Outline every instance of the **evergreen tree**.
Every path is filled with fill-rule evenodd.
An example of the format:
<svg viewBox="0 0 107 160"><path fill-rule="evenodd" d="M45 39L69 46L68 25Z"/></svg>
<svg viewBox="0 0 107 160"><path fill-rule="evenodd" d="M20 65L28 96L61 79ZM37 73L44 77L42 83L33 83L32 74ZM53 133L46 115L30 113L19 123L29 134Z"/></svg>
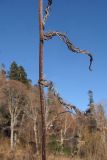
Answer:
<svg viewBox="0 0 107 160"><path fill-rule="evenodd" d="M89 90L88 92L89 100L89 106L91 106L94 102L93 95L93 91Z"/></svg>
<svg viewBox="0 0 107 160"><path fill-rule="evenodd" d="M8 76L10 80L18 80L19 79L18 72L18 66L14 60L11 64L9 74L9 76Z"/></svg>
<svg viewBox="0 0 107 160"><path fill-rule="evenodd" d="M25 70L23 66L19 66L18 69L18 80L23 83L28 85L29 84L29 80L27 78L27 72L26 74Z"/></svg>
<svg viewBox="0 0 107 160"><path fill-rule="evenodd" d="M10 80L17 80L23 83L28 86L29 84L30 86L30 81L31 80L27 79L27 74L23 66L18 66L15 61L13 61L10 67L9 76L8 76Z"/></svg>

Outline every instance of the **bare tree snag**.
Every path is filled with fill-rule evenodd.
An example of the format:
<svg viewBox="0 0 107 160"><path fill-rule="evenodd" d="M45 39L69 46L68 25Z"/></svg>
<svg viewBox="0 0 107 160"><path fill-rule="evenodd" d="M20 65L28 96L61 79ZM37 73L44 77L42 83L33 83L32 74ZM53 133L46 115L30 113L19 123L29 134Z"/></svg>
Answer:
<svg viewBox="0 0 107 160"><path fill-rule="evenodd" d="M39 82L41 82L43 79L43 43L44 39L43 36L44 38L43 27L43 18L42 14L43 8L43 4L42 0L39 0ZM39 84L40 94L40 98L41 114L41 127L42 135L41 139L42 145L42 160L46 160L46 134L45 119L45 106L44 91L44 86L40 83Z"/></svg>
<svg viewBox="0 0 107 160"><path fill-rule="evenodd" d="M42 145L42 160L46 160L46 133L45 110L45 102L44 91L44 87L46 87L50 88L53 92L56 97L57 95L57 97L59 101L66 109L71 110L73 109L76 113L76 114L81 115L81 113L75 106L65 103L61 97L60 97L58 93L56 93L54 89L53 84L51 81L49 82L46 80L44 80L43 73L43 46L44 40L48 40L54 38L52 37L57 36L65 43L69 50L75 53L77 53L84 54L89 56L90 60L89 70L91 71L91 66L93 59L91 53L86 50L81 50L80 48L76 48L66 35L66 34L59 32L56 31L44 33L45 25L46 22L48 18L50 11L52 3L52 0L48 0L48 3L46 7L44 16L42 15L43 9L43 0L39 0L39 81L38 81L40 92L40 97L41 115L41 125L42 139L41 137Z"/></svg>

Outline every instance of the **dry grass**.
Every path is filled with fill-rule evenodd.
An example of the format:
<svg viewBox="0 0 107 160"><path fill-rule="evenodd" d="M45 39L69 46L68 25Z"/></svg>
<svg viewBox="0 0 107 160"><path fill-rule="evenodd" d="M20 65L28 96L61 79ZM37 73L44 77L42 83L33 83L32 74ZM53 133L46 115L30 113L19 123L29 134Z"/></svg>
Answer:
<svg viewBox="0 0 107 160"><path fill-rule="evenodd" d="M87 139L89 139L89 143L85 146L86 152L86 156L81 158L79 156L79 155L74 158L69 156L69 157L62 155L51 155L51 154L47 156L47 160L82 160L80 159L86 160L107 160L106 148L107 148L106 144L105 144L101 141L100 141L99 137L100 139L99 135L96 135L92 137L88 137L88 133L87 135ZM17 148L15 152L14 151L14 155L11 151L10 148L10 143L8 139L4 138L0 139L0 160L41 160L41 158L40 157L36 157L29 148L27 145L27 147L17 146ZM92 149L93 143L94 142L95 151L96 152L92 153Z"/></svg>

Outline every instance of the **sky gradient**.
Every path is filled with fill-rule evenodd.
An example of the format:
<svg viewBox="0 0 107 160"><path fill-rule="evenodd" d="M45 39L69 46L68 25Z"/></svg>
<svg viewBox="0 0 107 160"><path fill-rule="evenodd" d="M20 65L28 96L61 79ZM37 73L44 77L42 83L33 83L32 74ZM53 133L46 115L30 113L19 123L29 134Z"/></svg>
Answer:
<svg viewBox="0 0 107 160"><path fill-rule="evenodd" d="M91 72L88 70L89 60L87 56L83 55L75 54L69 51L62 41L61 42L57 37L49 41L45 42L44 49L44 77L48 79L53 81L55 85L57 90L60 94L66 101L76 105L83 110L87 108L88 102L88 90L92 90L94 94L94 100L96 103L103 102L106 104L107 96L107 58L107 0L53 0L53 4L49 18L45 28L46 31L51 31L58 30L56 31L66 32L68 36L74 44L82 49L86 49L93 53L94 61L93 66L92 64L93 71ZM19 65L23 65L27 72L29 78L32 80L33 84L37 83L38 77L38 43L39 45L38 36L38 0L0 0L0 63L4 63L8 71L10 64L14 59ZM48 0L44 0L44 8L46 5Z"/></svg>

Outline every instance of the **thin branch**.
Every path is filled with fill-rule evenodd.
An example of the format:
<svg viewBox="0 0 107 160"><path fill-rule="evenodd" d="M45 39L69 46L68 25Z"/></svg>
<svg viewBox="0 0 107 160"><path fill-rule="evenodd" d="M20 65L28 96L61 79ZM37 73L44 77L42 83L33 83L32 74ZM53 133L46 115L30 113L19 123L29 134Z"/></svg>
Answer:
<svg viewBox="0 0 107 160"><path fill-rule="evenodd" d="M51 124L58 118L64 114L69 113L75 115L71 110L65 110L67 111L60 112L56 115L55 116L49 123L48 121L46 128L47 126L47 130L50 125Z"/></svg>
<svg viewBox="0 0 107 160"><path fill-rule="evenodd" d="M91 66L93 61L93 57L91 53L86 50L81 50L80 48L76 48L69 39L66 35L67 34L60 32L55 31L51 32L48 32L44 34L44 40L49 40L53 38L55 36L57 36L67 45L68 49L75 53L85 54L89 56L90 59L89 70L92 71Z"/></svg>
<svg viewBox="0 0 107 160"><path fill-rule="evenodd" d="M69 113L75 115L71 110L68 110L61 112L57 114L57 117L66 113Z"/></svg>

